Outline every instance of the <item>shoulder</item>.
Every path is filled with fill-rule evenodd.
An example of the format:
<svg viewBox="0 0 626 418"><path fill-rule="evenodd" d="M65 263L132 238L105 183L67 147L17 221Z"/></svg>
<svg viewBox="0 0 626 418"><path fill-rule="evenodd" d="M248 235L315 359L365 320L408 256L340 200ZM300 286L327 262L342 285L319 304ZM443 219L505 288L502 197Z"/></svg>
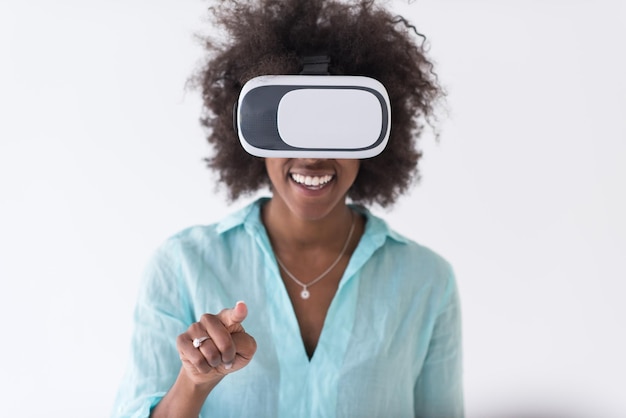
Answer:
<svg viewBox="0 0 626 418"><path fill-rule="evenodd" d="M229 215L220 221L211 224L190 226L172 235L159 245L155 250L145 266L143 287L150 296L166 293L173 297L190 301L198 286L216 286L230 277L229 273L251 246L254 236L250 234L246 225L247 214L251 208L247 207Z"/></svg>
<svg viewBox="0 0 626 418"><path fill-rule="evenodd" d="M197 258L204 258L210 256L224 256L224 252L231 252L244 240L254 234L255 228L255 220L259 220L259 207L263 200L260 199L234 212L217 222L203 225L193 225L178 232L166 239L156 252L166 257L186 258L190 257Z"/></svg>
<svg viewBox="0 0 626 418"><path fill-rule="evenodd" d="M152 258L152 263L165 264L178 264L187 259L191 260L196 259L206 251L206 248L219 248L220 235L217 231L217 224L211 224L207 225L196 225L185 228L164 240L156 249Z"/></svg>
<svg viewBox="0 0 626 418"><path fill-rule="evenodd" d="M453 275L453 269L451 263L443 256L429 247L404 236L404 245L399 245L393 248L398 253L404 256L406 262L424 272L428 272L434 275L446 278Z"/></svg>
<svg viewBox="0 0 626 418"><path fill-rule="evenodd" d="M368 211L364 211L368 224L362 240L365 247L372 247L376 249L371 252L365 269L366 275L373 277L365 280L378 281L378 277L386 277L385 282L407 294L420 294L424 292L430 295L433 301L446 299L456 292L456 281L452 265L449 261L436 251L390 228L384 220Z"/></svg>
<svg viewBox="0 0 626 418"><path fill-rule="evenodd" d="M366 243L370 242L379 247L379 254L393 259L406 265L419 267L419 270L429 270L438 271L445 274L452 271L451 265L446 258L429 247L406 236L391 228L385 220L377 216L365 209L358 208L367 219L367 224L363 239Z"/></svg>

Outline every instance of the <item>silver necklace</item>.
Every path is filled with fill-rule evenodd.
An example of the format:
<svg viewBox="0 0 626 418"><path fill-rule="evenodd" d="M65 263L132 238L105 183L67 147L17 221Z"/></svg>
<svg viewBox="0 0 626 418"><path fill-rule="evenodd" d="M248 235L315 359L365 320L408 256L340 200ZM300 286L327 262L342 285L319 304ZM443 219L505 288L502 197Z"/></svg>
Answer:
<svg viewBox="0 0 626 418"><path fill-rule="evenodd" d="M290 278L296 283L302 287L302 291L300 293L301 299L307 299L311 296L307 288L318 282L326 276L339 262L345 253L347 249L354 231L355 227L355 218L352 212L352 221L350 230L347 238L345 242L342 250L338 257L324 272L314 279L307 283L302 282L291 273L276 255L276 259L278 263L287 275Z"/></svg>

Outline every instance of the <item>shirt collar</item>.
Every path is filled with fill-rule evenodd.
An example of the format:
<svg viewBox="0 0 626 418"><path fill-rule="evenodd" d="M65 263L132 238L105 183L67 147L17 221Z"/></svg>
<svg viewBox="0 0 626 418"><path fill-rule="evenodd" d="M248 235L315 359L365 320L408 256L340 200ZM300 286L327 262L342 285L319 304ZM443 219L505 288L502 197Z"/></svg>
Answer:
<svg viewBox="0 0 626 418"><path fill-rule="evenodd" d="M218 223L217 230L218 234L223 234L232 229L241 226L254 231L264 230L264 226L261 221L260 210L261 206L271 198L263 197L258 199L241 209L231 214ZM392 230L384 220L372 214L368 209L363 206L357 205L349 205L355 210L365 216L367 220L363 239L371 242L376 246L381 246L388 237L399 243L408 243L408 239Z"/></svg>
<svg viewBox="0 0 626 418"><path fill-rule="evenodd" d="M244 207L232 213L226 217L217 224L217 231L219 234L223 234L230 230L239 226L248 225L256 228L263 227L260 216L260 208L270 198L264 197L256 200Z"/></svg>

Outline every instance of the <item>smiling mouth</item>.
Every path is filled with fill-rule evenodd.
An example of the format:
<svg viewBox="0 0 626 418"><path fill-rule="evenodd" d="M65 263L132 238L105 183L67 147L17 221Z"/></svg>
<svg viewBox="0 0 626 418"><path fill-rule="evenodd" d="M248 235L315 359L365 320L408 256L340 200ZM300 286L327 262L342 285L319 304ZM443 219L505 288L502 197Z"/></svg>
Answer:
<svg viewBox="0 0 626 418"><path fill-rule="evenodd" d="M290 178L296 183L307 188L315 190L323 188L327 185L334 179L334 175L326 175L316 176L304 175L296 173L290 173Z"/></svg>

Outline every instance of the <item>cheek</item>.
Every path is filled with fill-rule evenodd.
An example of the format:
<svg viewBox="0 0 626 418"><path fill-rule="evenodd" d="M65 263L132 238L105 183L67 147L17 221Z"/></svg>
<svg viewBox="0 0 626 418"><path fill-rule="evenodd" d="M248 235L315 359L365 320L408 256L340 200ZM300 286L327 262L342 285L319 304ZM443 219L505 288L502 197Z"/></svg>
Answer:
<svg viewBox="0 0 626 418"><path fill-rule="evenodd" d="M346 168L344 169L347 178L350 178L352 184L356 178L358 174L360 167L360 160L347 160L347 161L344 166Z"/></svg>
<svg viewBox="0 0 626 418"><path fill-rule="evenodd" d="M283 177L282 169L283 165L279 159L275 159L266 159L265 164L266 172L271 181L277 180Z"/></svg>

